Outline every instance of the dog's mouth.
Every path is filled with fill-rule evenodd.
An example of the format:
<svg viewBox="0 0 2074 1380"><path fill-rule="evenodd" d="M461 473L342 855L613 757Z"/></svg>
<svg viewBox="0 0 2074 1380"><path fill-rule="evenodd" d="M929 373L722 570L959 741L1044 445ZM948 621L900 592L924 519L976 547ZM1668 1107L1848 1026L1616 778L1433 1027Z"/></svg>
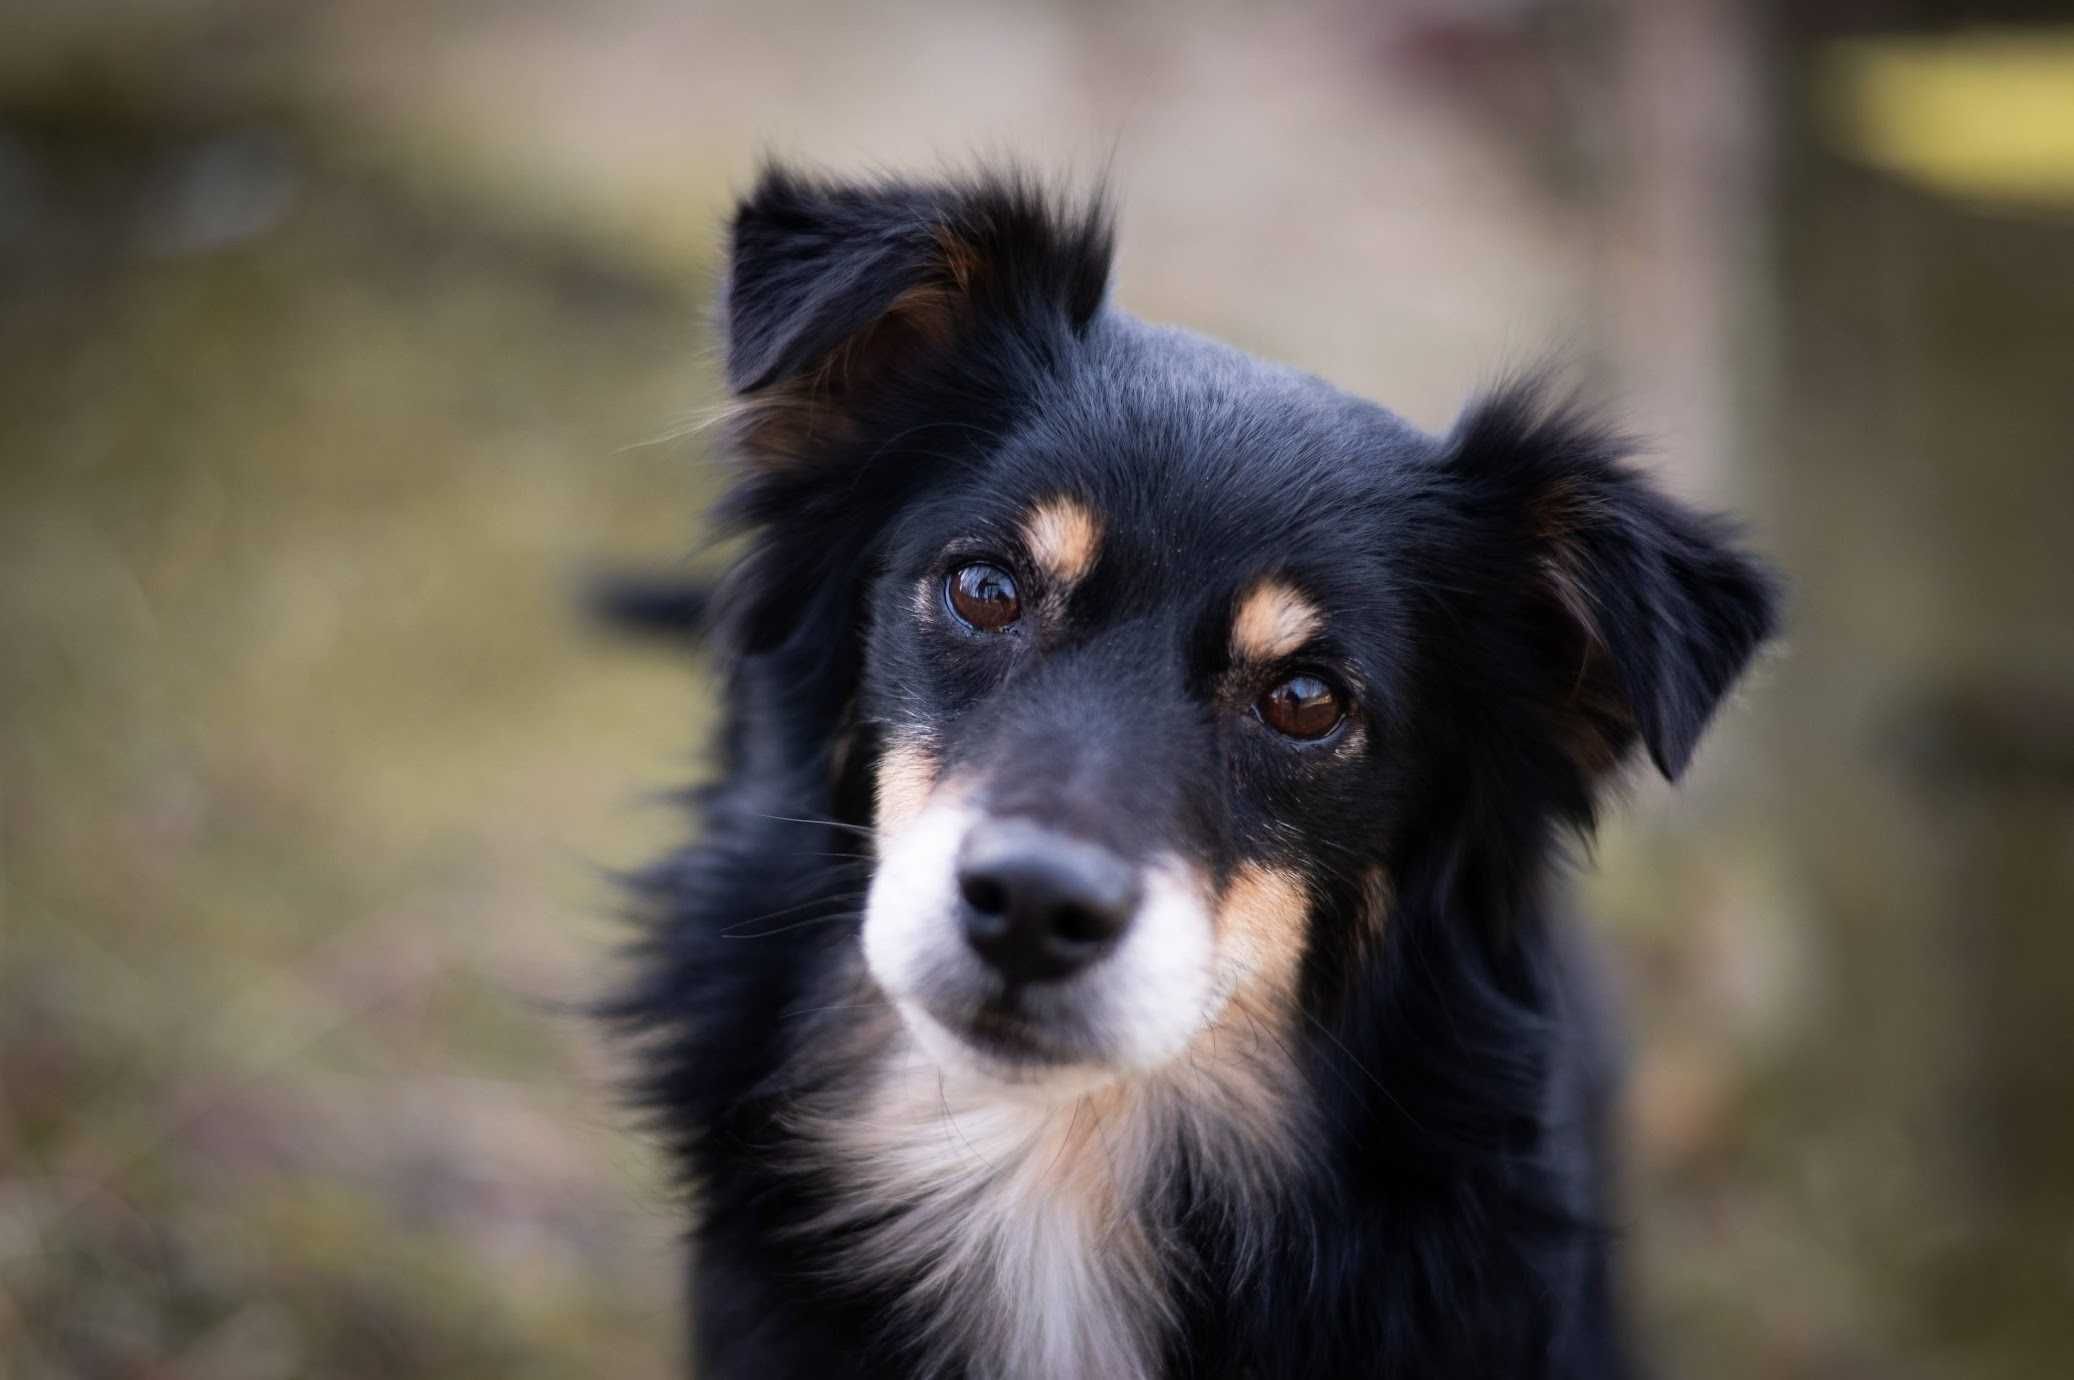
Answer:
<svg viewBox="0 0 2074 1380"><path fill-rule="evenodd" d="M1051 1046L1045 1027L1034 1021L1021 1007L1021 1003L1014 997L1005 997L984 1005L974 1012L959 1033L980 1051L1013 1061L1028 1059L1038 1062L1059 1062L1063 1056Z"/></svg>
<svg viewBox="0 0 2074 1380"><path fill-rule="evenodd" d="M988 1063L1011 1068L1027 1068L1034 1072L1089 1062L1092 1053L1083 1042L1069 1039L1057 1020L1046 1020L1033 1014L1018 994L1010 993L984 1002L961 1017L932 1012L931 1017Z"/></svg>

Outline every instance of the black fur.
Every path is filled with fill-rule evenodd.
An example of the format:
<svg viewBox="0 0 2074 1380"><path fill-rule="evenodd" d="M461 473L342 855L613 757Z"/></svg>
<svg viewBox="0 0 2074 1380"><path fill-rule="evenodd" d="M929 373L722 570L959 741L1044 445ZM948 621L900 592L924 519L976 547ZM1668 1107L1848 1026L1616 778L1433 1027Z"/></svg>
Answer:
<svg viewBox="0 0 2074 1380"><path fill-rule="evenodd" d="M728 382L743 399L739 476L720 511L749 544L710 612L727 685L718 779L698 794L698 840L644 879L656 917L638 952L639 980L609 1011L641 1050L644 1093L696 1194L691 1330L702 1376L838 1379L914 1373L903 1300L835 1265L836 1238L796 1231L840 1186L790 1153L784 1114L809 1086L846 1075L820 1053L843 1017L811 1014L856 951L876 754L889 725L954 728L946 758L1079 763L1071 806L1117 837L1179 839L1218 876L1248 857L1300 869L1315 891L1294 1057L1322 1139L1313 1166L1275 1202L1250 1201L1184 1162L1152 1211L1183 1249L1164 1373L1173 1376L1616 1376L1626 1373L1605 1229L1610 1057L1586 971L1543 897L1566 834L1590 828L1595 800L1637 743L1668 777L1683 771L1717 702L1773 628L1773 587L1719 525L1665 500L1624 464L1619 439L1530 381L1499 389L1440 439L1324 384L1187 335L1141 325L1104 302L1111 239L1102 207L1059 204L1017 178L847 186L770 170L734 217L725 316ZM1102 565L1073 595L1076 638L1007 670L984 649L933 644L909 626L908 591L958 539L997 532L1035 495L1085 494L1108 522ZM1225 595L1260 570L1294 570L1333 607L1333 647L1370 734L1356 761L1295 757L1221 704ZM1355 938L1363 876L1388 875L1393 899L1380 943ZM961 1357L959 1374L987 1375L987 1357Z"/></svg>

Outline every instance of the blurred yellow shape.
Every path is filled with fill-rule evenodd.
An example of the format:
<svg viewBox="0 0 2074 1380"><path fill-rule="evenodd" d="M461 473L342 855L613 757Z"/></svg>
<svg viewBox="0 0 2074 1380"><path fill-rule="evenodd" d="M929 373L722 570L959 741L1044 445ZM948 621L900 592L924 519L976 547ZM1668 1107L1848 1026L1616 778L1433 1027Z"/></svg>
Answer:
<svg viewBox="0 0 2074 1380"><path fill-rule="evenodd" d="M1850 156L1951 196L2037 205L2074 204L2074 29L1985 30L1945 37L1892 37L1841 41L1830 46L1816 68L1817 96L1832 136Z"/></svg>

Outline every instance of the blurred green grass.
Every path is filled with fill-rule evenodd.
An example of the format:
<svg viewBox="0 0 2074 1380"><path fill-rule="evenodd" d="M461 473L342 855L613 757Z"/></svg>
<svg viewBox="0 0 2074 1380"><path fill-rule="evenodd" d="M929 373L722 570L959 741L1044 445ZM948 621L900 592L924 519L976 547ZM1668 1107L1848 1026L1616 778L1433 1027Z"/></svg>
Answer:
<svg viewBox="0 0 2074 1380"><path fill-rule="evenodd" d="M262 132L290 195L266 232L193 248L68 234L80 225L127 224L105 204L176 180L249 132L130 133L117 122L80 131L48 167L96 171L51 193L52 218L13 263L0 333L0 1179L0 1348L11 1376L645 1375L669 1370L679 1266L660 1175L625 1126L592 1033L565 1010L607 971L614 899L598 868L642 857L677 827L640 792L685 782L702 725L689 663L656 650L606 648L576 617L573 581L601 558L661 566L690 551L705 478L682 443L647 443L697 406L696 296L547 238L518 236L342 168L288 131Z"/></svg>

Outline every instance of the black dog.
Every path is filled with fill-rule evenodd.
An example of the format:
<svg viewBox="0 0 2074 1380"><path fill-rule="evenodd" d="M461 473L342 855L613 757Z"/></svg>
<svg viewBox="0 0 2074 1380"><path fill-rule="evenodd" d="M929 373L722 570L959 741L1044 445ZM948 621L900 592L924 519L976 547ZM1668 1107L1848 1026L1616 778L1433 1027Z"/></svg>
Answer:
<svg viewBox="0 0 2074 1380"><path fill-rule="evenodd" d="M1575 1377L1624 1373L1603 1222L1608 1063L1590 995L1543 895L1566 836L1590 828L1596 798L1638 743L1666 776L1684 768L1714 707L1774 625L1772 584L1714 522L1664 500L1623 464L1620 440L1529 384L1487 396L1441 439L1321 382L1106 306L1111 237L1101 205L1066 206L1012 176L943 185L830 183L768 170L734 214L724 317L738 475L723 510L748 547L713 607L727 690L720 779L699 796L699 840L648 878L658 914L616 1018L640 1040L646 1086L697 1197L692 1334L705 1377Z"/></svg>

